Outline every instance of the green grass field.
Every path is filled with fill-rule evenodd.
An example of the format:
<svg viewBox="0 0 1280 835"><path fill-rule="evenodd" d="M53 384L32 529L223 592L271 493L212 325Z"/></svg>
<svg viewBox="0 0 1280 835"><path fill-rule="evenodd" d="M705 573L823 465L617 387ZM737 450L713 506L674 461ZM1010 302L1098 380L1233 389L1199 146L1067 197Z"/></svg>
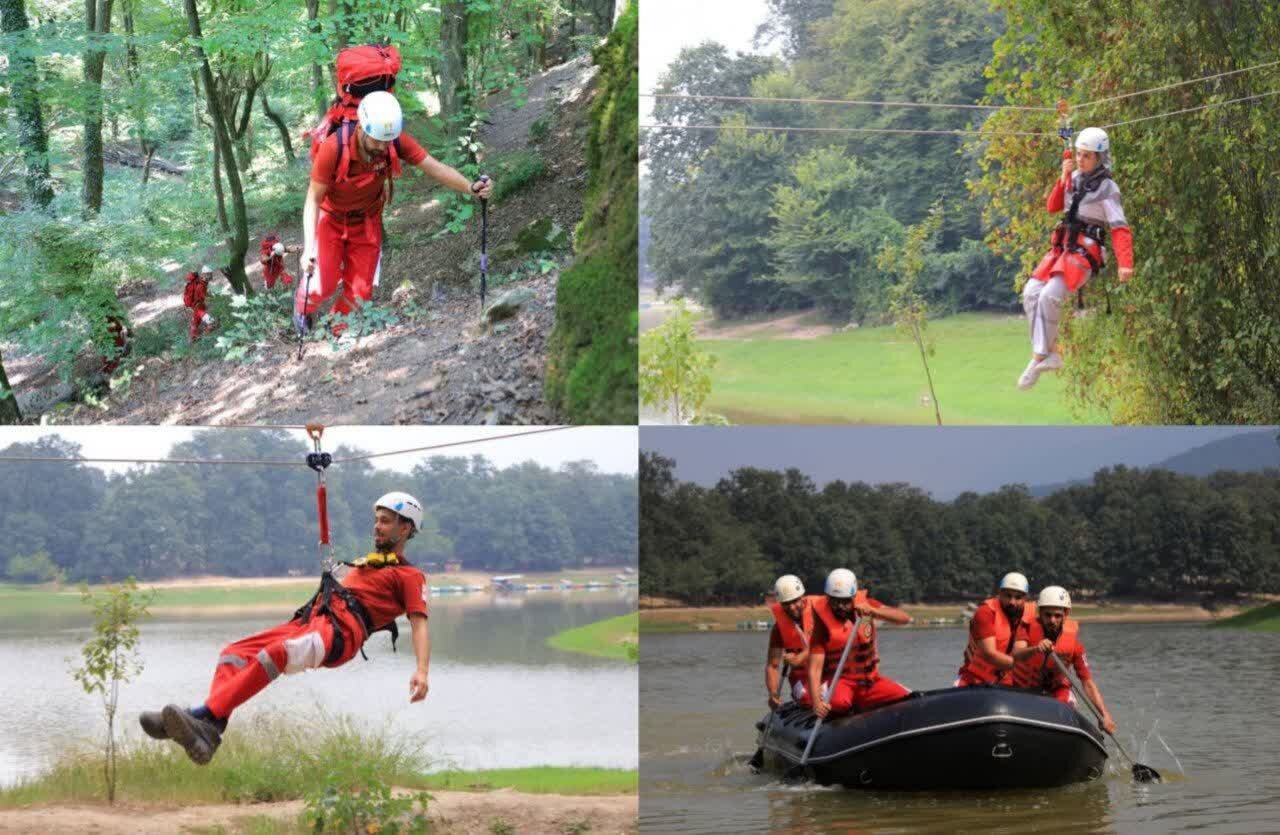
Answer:
<svg viewBox="0 0 1280 835"><path fill-rule="evenodd" d="M579 795L636 793L638 785L638 771L630 770L578 767L539 767L477 771L446 771L424 775L421 779L422 786L426 789L483 791L509 789L527 793L547 793Z"/></svg>
<svg viewBox="0 0 1280 835"><path fill-rule="evenodd" d="M628 614L563 631L547 639L547 644L556 649L605 657L625 659L631 657L627 646L635 644L640 626L638 612Z"/></svg>
<svg viewBox="0 0 1280 835"><path fill-rule="evenodd" d="M318 579L307 578L293 584L265 587L194 587L157 589L149 610L154 612L175 608L208 608L261 605L278 605L289 614L306 600L318 585ZM90 615L90 609L81 603L80 591L76 587L26 586L0 583L0 618L24 618L41 615ZM97 591L100 586L91 586L91 590Z"/></svg>
<svg viewBox="0 0 1280 835"><path fill-rule="evenodd" d="M933 424L933 405L921 400L929 391L915 344L891 326L855 330L814 339L704 340L698 346L719 358L706 410L724 415L733 423L859 424ZM944 424L1019 424L1052 425L1109 422L1101 411L1074 414L1065 398L1063 382L1055 375L1046 373L1032 391L1019 391L1014 384L1030 356L1026 322L1012 315L962 314L929 322L928 333L938 349L930 361Z"/></svg>
<svg viewBox="0 0 1280 835"><path fill-rule="evenodd" d="M1275 632L1280 632L1280 600L1266 605L1251 609L1213 624L1214 628L1245 628L1256 631Z"/></svg>

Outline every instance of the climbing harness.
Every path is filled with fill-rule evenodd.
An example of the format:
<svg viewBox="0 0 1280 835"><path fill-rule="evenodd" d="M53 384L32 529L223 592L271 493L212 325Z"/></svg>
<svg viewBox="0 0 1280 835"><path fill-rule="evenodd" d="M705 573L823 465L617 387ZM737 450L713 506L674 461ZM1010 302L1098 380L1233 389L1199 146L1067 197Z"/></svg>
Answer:
<svg viewBox="0 0 1280 835"><path fill-rule="evenodd" d="M1094 172L1087 176L1082 176L1073 186L1071 198L1062 218L1051 234L1051 246L1054 250L1070 252L1082 256L1090 265L1090 277L1096 276L1104 264L1107 233L1106 228L1098 224L1088 224L1080 222L1077 215L1080 203L1086 194L1096 191L1111 175L1108 168L1100 165ZM1074 134L1070 122L1070 105L1064 98L1057 101L1057 111L1060 117L1058 134L1064 143L1063 159L1072 159L1071 141ZM1087 245L1081 243L1081 237L1096 243L1103 258L1095 257ZM1076 310L1084 310L1084 286L1076 290ZM1106 312L1110 315L1111 309L1108 286L1103 282L1104 295L1106 299Z"/></svg>

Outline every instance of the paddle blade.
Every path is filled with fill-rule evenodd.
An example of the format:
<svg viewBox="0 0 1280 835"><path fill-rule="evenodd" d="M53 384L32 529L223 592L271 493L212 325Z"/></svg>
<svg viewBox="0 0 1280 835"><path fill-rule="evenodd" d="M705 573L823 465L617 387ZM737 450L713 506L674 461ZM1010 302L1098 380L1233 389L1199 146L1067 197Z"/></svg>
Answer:
<svg viewBox="0 0 1280 835"><path fill-rule="evenodd" d="M764 753L763 748L757 748L757 749L747 764L752 771L758 773L763 766L763 757Z"/></svg>
<svg viewBox="0 0 1280 835"><path fill-rule="evenodd" d="M1136 763L1132 766L1132 774L1135 782L1146 783L1163 781L1160 775L1154 768L1147 765Z"/></svg>

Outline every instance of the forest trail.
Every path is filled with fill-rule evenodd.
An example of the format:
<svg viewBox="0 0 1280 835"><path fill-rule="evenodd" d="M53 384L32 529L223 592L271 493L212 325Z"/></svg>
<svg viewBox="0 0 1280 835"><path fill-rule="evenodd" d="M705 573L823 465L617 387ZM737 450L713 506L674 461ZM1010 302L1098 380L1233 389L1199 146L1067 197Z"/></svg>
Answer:
<svg viewBox="0 0 1280 835"><path fill-rule="evenodd" d="M544 159L544 171L521 189L489 207L489 303L517 287L532 294L512 317L492 325L481 321L478 294L480 216L478 210L461 233L437 237L425 232L441 223L436 200L417 200L419 173L407 173L386 216L388 236L380 285L374 290L373 305L396 310L399 322L350 343L309 342L299 362L296 338L284 328L259 347L252 362L228 361L201 350L138 356L123 367L128 378L107 391L98 358L86 349L76 364L77 376L99 382L90 398L59 379L50 362L5 349L5 365L27 422L150 424L296 424L314 421L355 424L432 423L483 424L546 424L556 420L543 395L545 345L553 326L559 270L572 257L571 249L557 253L555 266L544 273L501 283L500 277L522 266L495 253L534 221L547 218L569 233L581 219L588 172L584 153L597 74L588 53L527 80L527 103L521 108L504 93L487 102L489 117L480 136L486 158L528 148ZM192 264L174 265L161 282L136 281L122 298L134 328L162 323L185 330L189 315L180 300L183 275L203 259L192 256ZM246 270L257 291L263 289L256 243L267 230L251 227ZM297 229L279 230L286 245L301 245ZM536 142L530 129L540 119L548 128ZM306 178L299 170L298 193L299 215ZM297 274L297 256L288 257L289 272ZM218 264L218 251L204 254L203 260ZM220 292L230 293L221 279L213 283ZM279 293L280 306L289 306L288 295ZM219 331L201 338L213 342Z"/></svg>

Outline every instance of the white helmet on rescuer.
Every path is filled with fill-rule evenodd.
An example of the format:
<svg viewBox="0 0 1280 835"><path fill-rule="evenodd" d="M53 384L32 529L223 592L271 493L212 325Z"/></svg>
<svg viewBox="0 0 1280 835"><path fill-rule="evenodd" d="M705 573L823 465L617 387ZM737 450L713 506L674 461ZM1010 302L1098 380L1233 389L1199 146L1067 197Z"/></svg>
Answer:
<svg viewBox="0 0 1280 835"><path fill-rule="evenodd" d="M277 241L272 247L272 255L280 255L284 254L285 250L285 245L281 242Z"/></svg>
<svg viewBox="0 0 1280 835"><path fill-rule="evenodd" d="M393 95L384 91L376 91L368 94L362 99L357 110L358 122L365 134L376 140L389 142L397 138L401 133L403 119L401 107Z"/></svg>
<svg viewBox="0 0 1280 835"><path fill-rule="evenodd" d="M779 577L775 584L774 591L779 603L787 604L805 595L805 590L801 581L797 576L788 574Z"/></svg>
<svg viewBox="0 0 1280 835"><path fill-rule="evenodd" d="M203 264L199 271L201 276L212 276L213 272L213 268L207 264Z"/></svg>
<svg viewBox="0 0 1280 835"><path fill-rule="evenodd" d="M1109 152L1109 138L1104 129L1093 127L1087 127L1078 134L1075 141L1075 147L1078 149L1091 151L1101 154Z"/></svg>
<svg viewBox="0 0 1280 835"><path fill-rule="evenodd" d="M1069 610L1071 609L1071 599L1069 594L1063 587L1057 586L1047 586L1041 590L1037 604L1039 608L1050 607L1057 607Z"/></svg>
<svg viewBox="0 0 1280 835"><path fill-rule="evenodd" d="M828 575L825 585L825 594L830 597L846 599L854 597L857 591L857 581L854 573L848 569L840 568L834 570Z"/></svg>
<svg viewBox="0 0 1280 835"><path fill-rule="evenodd" d="M421 528L424 516L424 510L416 498L404 492L393 491L382 496L374 504L374 510L383 509L390 510L413 523L415 533Z"/></svg>
<svg viewBox="0 0 1280 835"><path fill-rule="evenodd" d="M1025 594L1029 594L1029 585L1027 579L1023 574L1016 572L1011 572L1004 575L998 588L1019 591Z"/></svg>

